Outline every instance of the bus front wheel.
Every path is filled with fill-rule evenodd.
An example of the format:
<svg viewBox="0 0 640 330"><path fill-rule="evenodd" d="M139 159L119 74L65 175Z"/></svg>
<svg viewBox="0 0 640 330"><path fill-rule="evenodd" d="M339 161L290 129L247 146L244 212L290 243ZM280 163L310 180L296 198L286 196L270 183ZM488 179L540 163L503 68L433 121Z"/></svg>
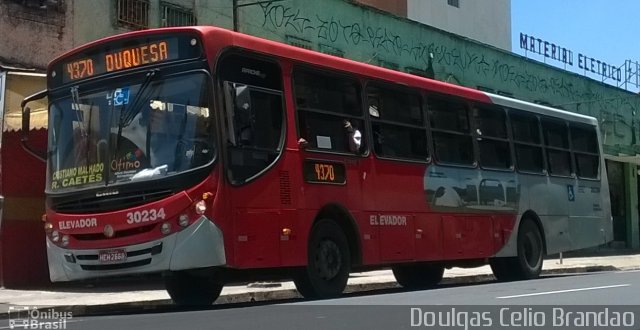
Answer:
<svg viewBox="0 0 640 330"><path fill-rule="evenodd" d="M165 277L165 287L170 296L175 304L186 306L207 306L212 305L214 301L218 298L223 288L223 284L216 282L212 276L197 275L184 271L173 272Z"/></svg>
<svg viewBox="0 0 640 330"><path fill-rule="evenodd" d="M294 280L295 285L300 294L305 298L318 299L331 298L339 296L345 289L349 275L351 264L350 252L347 239L343 231L334 221L326 219L322 219L314 225L310 236L308 250L308 262L307 267L301 270L295 275Z"/></svg>
<svg viewBox="0 0 640 330"><path fill-rule="evenodd" d="M536 278L540 275L543 266L544 248L544 244L541 232L533 220L523 219L518 232L517 253L517 257L499 258L490 259L490 265L494 275L499 281L505 281L524 280Z"/></svg>
<svg viewBox="0 0 640 330"><path fill-rule="evenodd" d="M401 265L393 267L392 270L397 282L403 287L409 289L423 289L435 286L442 280L444 272L444 268L442 265L432 264L410 264L406 265Z"/></svg>

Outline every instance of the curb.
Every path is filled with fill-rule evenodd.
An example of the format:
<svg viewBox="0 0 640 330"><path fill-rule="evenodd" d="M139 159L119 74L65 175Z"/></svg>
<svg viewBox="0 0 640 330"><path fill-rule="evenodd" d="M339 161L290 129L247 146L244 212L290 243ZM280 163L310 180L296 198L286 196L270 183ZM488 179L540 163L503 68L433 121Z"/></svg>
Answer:
<svg viewBox="0 0 640 330"><path fill-rule="evenodd" d="M181 308L174 305L170 299L163 299L159 300L139 301L132 302L97 305L75 305L40 307L41 308L53 308L57 312L71 312L74 317L81 316L93 316L109 314L126 313L156 312L181 310ZM213 305L265 302L276 300L298 299L303 297L294 288L268 291L253 291L235 294L221 295ZM579 267L563 268L546 270L542 271L542 275L552 275L617 271L622 269L612 266L581 266ZM369 291L402 288L396 281L385 281L383 282L351 284L345 289L345 293L356 293ZM492 281L496 278L491 274L480 274L463 276L446 277L442 280L441 285L453 285ZM0 319L8 319L9 313L0 313ZM207 308L188 308L190 310Z"/></svg>

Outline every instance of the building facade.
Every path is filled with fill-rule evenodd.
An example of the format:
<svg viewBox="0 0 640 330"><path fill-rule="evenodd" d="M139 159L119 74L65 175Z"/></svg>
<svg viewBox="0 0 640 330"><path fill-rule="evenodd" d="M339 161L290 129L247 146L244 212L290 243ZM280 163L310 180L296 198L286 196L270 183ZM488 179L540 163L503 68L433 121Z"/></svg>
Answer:
<svg viewBox="0 0 640 330"><path fill-rule="evenodd" d="M511 47L511 0L480 1L468 0L434 0L430 1L418 0L355 0L356 2L385 11L397 16L402 17L449 32L478 41L482 43L510 51Z"/></svg>
<svg viewBox="0 0 640 330"><path fill-rule="evenodd" d="M600 120L611 186L616 240L629 247L640 248L640 235L638 219L638 169L640 149L640 96L615 87L510 53L510 0L482 1L483 7L478 6L479 1L459 0L408 1L354 0L327 0L319 1L295 0L277 1L215 0L0 0L0 31L4 32L0 41L0 74L12 68L42 73L50 60L71 48L99 38L127 31L156 27L198 24L213 25L330 54L533 102L544 104L595 117ZM42 88L42 82L21 87L19 97L23 97ZM21 111L15 104L5 104L2 110L5 117ZM484 30L478 36L473 30Z"/></svg>
<svg viewBox="0 0 640 330"><path fill-rule="evenodd" d="M476 1L472 0L437 0L433 1L415 0L407 0L408 14L409 19L469 38L504 50L511 51L511 0Z"/></svg>

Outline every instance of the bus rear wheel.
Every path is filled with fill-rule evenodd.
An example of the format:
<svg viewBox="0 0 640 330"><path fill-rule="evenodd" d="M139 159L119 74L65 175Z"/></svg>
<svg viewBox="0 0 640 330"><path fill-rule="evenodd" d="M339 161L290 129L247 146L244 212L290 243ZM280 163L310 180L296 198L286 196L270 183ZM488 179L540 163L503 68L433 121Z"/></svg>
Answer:
<svg viewBox="0 0 640 330"><path fill-rule="evenodd" d="M544 256L544 244L540 230L533 220L523 219L518 232L517 253L517 257L499 258L490 259L490 265L494 275L499 281L504 281L525 280L539 277L542 269Z"/></svg>
<svg viewBox="0 0 640 330"><path fill-rule="evenodd" d="M197 275L184 271L173 272L165 277L165 287L170 296L175 304L186 306L210 306L219 296L223 288L223 284L216 282L212 276Z"/></svg>
<svg viewBox="0 0 640 330"><path fill-rule="evenodd" d="M444 266L435 264L410 264L408 265L401 265L393 267L392 270L397 282L403 287L409 289L426 289L437 285L442 280L444 272Z"/></svg>
<svg viewBox="0 0 640 330"><path fill-rule="evenodd" d="M350 271L351 263L350 252L347 239L343 231L334 221L326 219L322 219L314 225L310 236L308 250L308 262L307 267L299 271L294 278L294 282L297 289L303 297L313 299L321 299L337 297L342 294L346 286Z"/></svg>

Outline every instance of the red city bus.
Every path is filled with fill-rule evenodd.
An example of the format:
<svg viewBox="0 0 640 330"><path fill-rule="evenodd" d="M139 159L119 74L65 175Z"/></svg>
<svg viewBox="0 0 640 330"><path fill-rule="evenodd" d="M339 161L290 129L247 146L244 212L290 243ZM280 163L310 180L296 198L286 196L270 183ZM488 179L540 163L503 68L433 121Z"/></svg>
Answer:
<svg viewBox="0 0 640 330"><path fill-rule="evenodd" d="M70 51L49 63L48 74L49 120L46 232L50 277L55 282L144 273L164 273L169 294L178 304L210 304L217 298L225 282L237 280L237 276L278 270L292 279L304 297L335 297L343 292L351 270L390 267L400 284L413 289L438 284L446 267L490 264L498 280L531 279L540 275L544 255L602 244L612 240L612 222L598 126L596 119L294 47L213 27L183 27L145 30L105 38Z"/></svg>

